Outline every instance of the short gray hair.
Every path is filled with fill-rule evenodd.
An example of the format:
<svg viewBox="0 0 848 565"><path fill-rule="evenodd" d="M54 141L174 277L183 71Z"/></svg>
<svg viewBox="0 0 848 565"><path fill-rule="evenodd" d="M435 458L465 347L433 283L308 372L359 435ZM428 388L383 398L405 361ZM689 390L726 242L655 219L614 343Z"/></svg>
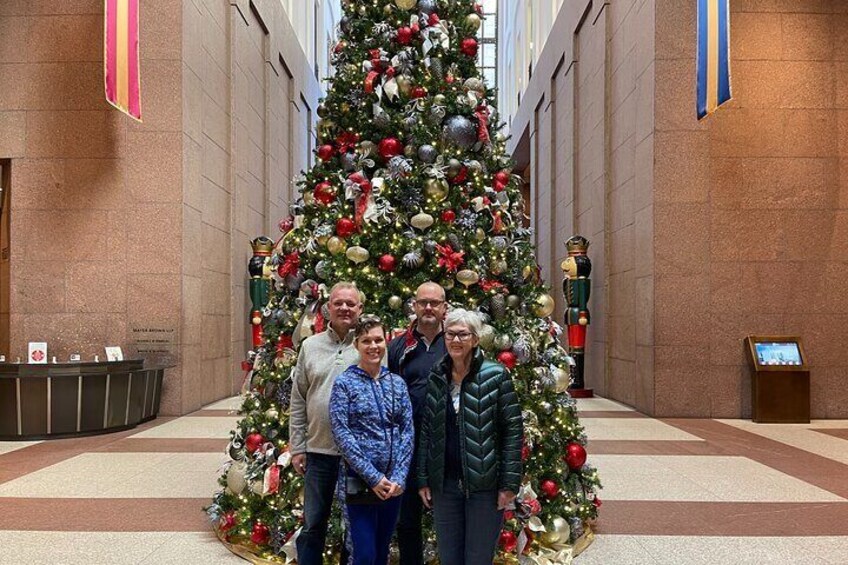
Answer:
<svg viewBox="0 0 848 565"><path fill-rule="evenodd" d="M480 337L483 324L480 315L476 312L460 308L449 311L445 319L444 324L445 330L454 325L463 324L467 326L469 331L475 336Z"/></svg>

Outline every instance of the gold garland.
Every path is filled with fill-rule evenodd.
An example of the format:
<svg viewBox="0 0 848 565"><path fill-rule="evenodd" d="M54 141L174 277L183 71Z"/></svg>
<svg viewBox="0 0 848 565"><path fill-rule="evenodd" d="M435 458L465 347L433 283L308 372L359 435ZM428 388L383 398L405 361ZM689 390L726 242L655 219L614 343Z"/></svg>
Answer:
<svg viewBox="0 0 848 565"><path fill-rule="evenodd" d="M579 555L593 543L595 535L590 525L586 524L584 528L584 533L577 539L573 545L559 544L549 547L541 547L538 551L526 556L527 562L536 565L570 565L575 557ZM264 557L257 554L259 548L250 541L234 542L228 542L218 528L214 528L218 538L232 553L255 565L283 565L297 563L293 561L284 561L274 556ZM518 556L510 554L502 558L494 560L496 565L516 565L520 562ZM434 565L439 564L437 559ZM296 538L293 537L290 543Z"/></svg>

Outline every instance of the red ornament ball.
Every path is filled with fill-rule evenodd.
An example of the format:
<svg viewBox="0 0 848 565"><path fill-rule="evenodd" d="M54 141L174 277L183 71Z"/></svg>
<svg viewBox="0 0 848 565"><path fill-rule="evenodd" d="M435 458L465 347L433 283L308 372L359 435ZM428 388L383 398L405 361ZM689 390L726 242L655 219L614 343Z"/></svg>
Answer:
<svg viewBox="0 0 848 565"><path fill-rule="evenodd" d="M517 538L514 532L506 530L501 532L499 542L502 548L508 553L515 551L517 544Z"/></svg>
<svg viewBox="0 0 848 565"><path fill-rule="evenodd" d="M495 181L505 185L509 183L510 177L509 173L505 171L498 171L493 177Z"/></svg>
<svg viewBox="0 0 848 565"><path fill-rule="evenodd" d="M411 42L413 34L411 27L404 26L397 30L397 40L399 44L403 45L407 45Z"/></svg>
<svg viewBox="0 0 848 565"><path fill-rule="evenodd" d="M252 529L251 536L251 540L254 544L259 545L266 545L270 537L270 532L269 527L265 525L260 523L255 523Z"/></svg>
<svg viewBox="0 0 848 565"><path fill-rule="evenodd" d="M469 57L476 57L478 49L478 43L476 39L470 37L462 40L461 44L460 49L462 53Z"/></svg>
<svg viewBox="0 0 848 565"><path fill-rule="evenodd" d="M549 479L547 479L542 481L540 485L540 489L545 497L549 499L555 499L559 494L559 488L556 482Z"/></svg>
<svg viewBox="0 0 848 565"><path fill-rule="evenodd" d="M322 204L327 205L334 201L336 197L335 192L330 182L326 181L322 181L316 185L313 193L314 199Z"/></svg>
<svg viewBox="0 0 848 565"><path fill-rule="evenodd" d="M453 223L456 219L456 213L451 209L446 209L441 214L441 218L443 222L449 223Z"/></svg>
<svg viewBox="0 0 848 565"><path fill-rule="evenodd" d="M497 357L498 362L505 366L507 368L511 370L516 366L517 362L517 357L512 351L508 350L507 351L503 351L498 354Z"/></svg>
<svg viewBox="0 0 848 565"><path fill-rule="evenodd" d="M219 523L219 529L224 532L227 532L234 528L237 524L235 512L231 510L223 514Z"/></svg>
<svg viewBox="0 0 848 565"><path fill-rule="evenodd" d="M355 233L357 229L354 221L347 217L343 217L336 221L336 234L342 238L346 238L350 236Z"/></svg>
<svg viewBox="0 0 848 565"><path fill-rule="evenodd" d="M468 168L464 165L450 180L453 184L457 185L466 182L468 175Z"/></svg>
<svg viewBox="0 0 848 565"><path fill-rule="evenodd" d="M428 24L431 26L435 26L439 24L441 20L437 13L431 13L428 18Z"/></svg>
<svg viewBox="0 0 848 565"><path fill-rule="evenodd" d="M497 192L501 192L506 189L506 185L497 181L494 181L493 186L494 191Z"/></svg>
<svg viewBox="0 0 848 565"><path fill-rule="evenodd" d="M412 89L410 94L411 98L415 99L424 98L427 94L427 89L422 86L417 86Z"/></svg>
<svg viewBox="0 0 848 565"><path fill-rule="evenodd" d="M378 147L378 151L381 157L387 160L394 156L402 154L404 150L404 147L401 141L396 138L386 138L381 140Z"/></svg>
<svg viewBox="0 0 848 565"><path fill-rule="evenodd" d="M417 34L420 33L420 25L417 23L413 23L410 27L411 30L413 34Z"/></svg>
<svg viewBox="0 0 848 565"><path fill-rule="evenodd" d="M522 462L526 462L530 457L532 453L531 449L528 445L524 444L522 448L521 453Z"/></svg>
<svg viewBox="0 0 848 565"><path fill-rule="evenodd" d="M395 257L389 254L383 254L378 260L378 267L380 271L387 272L392 272L396 269L397 263Z"/></svg>
<svg viewBox="0 0 848 565"><path fill-rule="evenodd" d="M260 449L265 442L265 438L259 433L252 433L247 436L245 440L245 446L247 450L251 453L253 453Z"/></svg>
<svg viewBox="0 0 848 565"><path fill-rule="evenodd" d="M327 161L333 157L335 150L333 146L329 144L324 144L319 147L317 151L317 156L323 161Z"/></svg>
<svg viewBox="0 0 848 565"><path fill-rule="evenodd" d="M566 454L563 458L568 465L570 469L575 470L580 468L586 463L587 455L585 448L581 445L577 443L568 443L566 450Z"/></svg>

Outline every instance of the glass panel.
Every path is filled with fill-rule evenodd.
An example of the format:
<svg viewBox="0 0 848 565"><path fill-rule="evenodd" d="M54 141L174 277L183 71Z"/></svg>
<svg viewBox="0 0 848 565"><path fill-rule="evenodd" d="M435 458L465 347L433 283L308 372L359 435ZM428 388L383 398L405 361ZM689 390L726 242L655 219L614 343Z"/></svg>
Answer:
<svg viewBox="0 0 848 565"><path fill-rule="evenodd" d="M483 31L483 36L489 38L493 38L496 36L497 28L497 16L494 14L487 14L485 18L481 27Z"/></svg>
<svg viewBox="0 0 848 565"><path fill-rule="evenodd" d="M483 57L482 62L482 66L487 67L494 67L496 64L496 45L489 44L484 46Z"/></svg>
<svg viewBox="0 0 848 565"><path fill-rule="evenodd" d="M496 68L483 68L483 74L487 87L491 88L495 88L497 86L496 81Z"/></svg>

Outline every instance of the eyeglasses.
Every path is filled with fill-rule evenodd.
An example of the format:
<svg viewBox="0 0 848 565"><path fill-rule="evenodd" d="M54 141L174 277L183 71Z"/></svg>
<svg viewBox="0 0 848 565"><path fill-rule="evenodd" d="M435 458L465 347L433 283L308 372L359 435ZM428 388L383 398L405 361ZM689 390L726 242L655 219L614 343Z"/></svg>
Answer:
<svg viewBox="0 0 848 565"><path fill-rule="evenodd" d="M458 339L462 342L468 341L474 334L467 332L460 332L458 333L449 331L444 333L446 342L451 342Z"/></svg>
<svg viewBox="0 0 848 565"><path fill-rule="evenodd" d="M442 300L426 300L428 299L417 300L416 298L415 303L423 307L437 308L446 302Z"/></svg>

